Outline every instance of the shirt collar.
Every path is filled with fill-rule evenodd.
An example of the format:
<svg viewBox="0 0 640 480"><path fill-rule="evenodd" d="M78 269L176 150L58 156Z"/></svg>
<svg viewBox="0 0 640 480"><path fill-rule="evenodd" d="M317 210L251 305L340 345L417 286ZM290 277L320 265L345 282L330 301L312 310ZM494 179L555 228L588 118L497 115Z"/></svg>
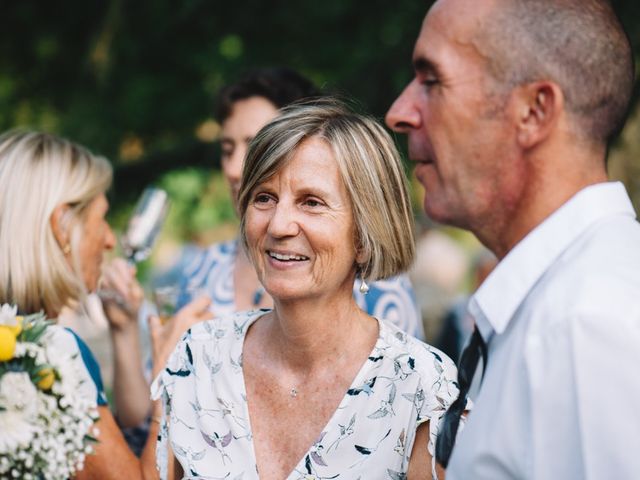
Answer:
<svg viewBox="0 0 640 480"><path fill-rule="evenodd" d="M500 334L504 332L514 314L534 285L566 248L590 226L602 218L614 214L624 214L635 218L635 212L624 187L620 182L607 182L586 187L580 191L529 233L508 253L470 299L469 311L474 317L479 330L485 341L489 341L494 332Z"/></svg>

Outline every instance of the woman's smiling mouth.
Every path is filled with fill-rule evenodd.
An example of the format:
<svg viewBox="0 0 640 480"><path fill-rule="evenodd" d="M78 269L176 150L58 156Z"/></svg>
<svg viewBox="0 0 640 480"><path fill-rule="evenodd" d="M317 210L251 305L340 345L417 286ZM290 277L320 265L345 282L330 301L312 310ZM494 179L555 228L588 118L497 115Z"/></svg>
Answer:
<svg viewBox="0 0 640 480"><path fill-rule="evenodd" d="M309 260L309 257L301 255L282 253L275 252L267 249L267 254L269 257L279 261L293 261L297 262L302 261Z"/></svg>

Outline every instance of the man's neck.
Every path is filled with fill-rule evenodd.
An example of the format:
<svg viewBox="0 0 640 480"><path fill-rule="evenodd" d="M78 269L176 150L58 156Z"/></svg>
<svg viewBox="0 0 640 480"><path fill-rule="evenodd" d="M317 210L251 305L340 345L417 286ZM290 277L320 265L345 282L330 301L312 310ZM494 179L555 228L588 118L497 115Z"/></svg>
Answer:
<svg viewBox="0 0 640 480"><path fill-rule="evenodd" d="M504 207L502 218L495 222L492 229L484 229L482 225L474 231L481 242L501 259L528 234L581 190L591 185L608 181L604 165L603 152L585 152L584 149L568 147L564 149L555 149L555 152L538 151L523 160L527 165L525 178L520 193L512 204Z"/></svg>

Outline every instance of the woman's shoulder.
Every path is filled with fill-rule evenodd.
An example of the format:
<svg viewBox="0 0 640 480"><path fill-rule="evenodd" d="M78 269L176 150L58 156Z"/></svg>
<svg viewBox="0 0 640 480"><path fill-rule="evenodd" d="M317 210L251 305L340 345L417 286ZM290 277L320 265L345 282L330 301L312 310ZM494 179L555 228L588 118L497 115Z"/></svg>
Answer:
<svg viewBox="0 0 640 480"><path fill-rule="evenodd" d="M248 328L255 320L270 310L261 308L260 310L242 311L200 322L194 325L185 332L176 346L167 363L168 369L182 369L186 365L195 366L200 355L208 355L211 345L215 345L217 350L241 349L244 337Z"/></svg>
<svg viewBox="0 0 640 480"><path fill-rule="evenodd" d="M66 358L74 368L77 373L84 378L82 385L84 395L95 398L98 405L107 405L107 399L105 393L99 365L92 352L83 340L71 329L56 325L52 325L47 328L47 331L44 337L44 342L47 348L58 360L63 361L62 357Z"/></svg>
<svg viewBox="0 0 640 480"><path fill-rule="evenodd" d="M406 363L408 368L421 376L424 384L431 384L438 381L457 382L457 370L453 361L444 353L438 349L408 334L389 321L381 320L380 340L385 347L381 350L396 362Z"/></svg>
<svg viewBox="0 0 640 480"><path fill-rule="evenodd" d="M248 328L256 319L270 311L269 309L256 309L258 310L241 311L200 322L192 327L183 338L185 341L199 342L220 341L226 339L242 340Z"/></svg>
<svg viewBox="0 0 640 480"><path fill-rule="evenodd" d="M249 326L258 318L268 311L263 309L236 313L201 322L193 326L185 332L170 356L163 370L154 381L151 386L152 398L158 399L165 390L170 398L178 385L186 386L194 383L207 382L211 379L210 375L198 376L197 371L210 371L211 375L218 374L223 375L234 368L241 367L243 340ZM228 364L229 368L224 367Z"/></svg>

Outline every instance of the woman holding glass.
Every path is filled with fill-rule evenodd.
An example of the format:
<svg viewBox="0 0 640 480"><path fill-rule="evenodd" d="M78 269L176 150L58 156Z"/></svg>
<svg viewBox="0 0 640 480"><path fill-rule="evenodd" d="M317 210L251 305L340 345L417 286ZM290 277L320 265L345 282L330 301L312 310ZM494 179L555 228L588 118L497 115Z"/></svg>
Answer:
<svg viewBox="0 0 640 480"><path fill-rule="evenodd" d="M0 137L0 303L16 304L20 313L26 314L44 311L49 318L56 319L63 308L82 310L82 303L88 293L96 290L100 276L103 253L115 246L115 237L105 218L108 208L105 192L111 184L112 170L107 160L92 154L83 147L56 136L33 132L11 132ZM96 401L100 418L95 453L86 457L84 468L77 474L76 479L139 479L158 478L154 465L155 438L158 430L157 421L151 424L151 438L139 460L128 448L115 422L107 404L97 363L85 343L70 330L54 326L48 341L52 345L74 355L78 370L84 377L83 394ZM158 373L176 342L171 343L169 332L156 321L152 326L154 359L154 372ZM191 305L183 311L181 325L172 328L182 329L208 316L206 303ZM160 413L158 402L152 405L154 416Z"/></svg>
<svg viewBox="0 0 640 480"><path fill-rule="evenodd" d="M337 102L328 100L289 108L260 131L251 144L245 163L239 193L242 244L274 304L273 309L245 312L200 323L187 332L152 387L154 398L163 398L166 408L158 451L161 476L166 474L167 439L186 478L296 479L301 478L431 478L435 471L432 454L440 417L457 395L455 366L444 354L408 335L384 319L370 316L358 306L351 293L356 276L365 282L395 276L410 266L414 253L412 217L403 169L390 137L376 122L351 112Z"/></svg>

